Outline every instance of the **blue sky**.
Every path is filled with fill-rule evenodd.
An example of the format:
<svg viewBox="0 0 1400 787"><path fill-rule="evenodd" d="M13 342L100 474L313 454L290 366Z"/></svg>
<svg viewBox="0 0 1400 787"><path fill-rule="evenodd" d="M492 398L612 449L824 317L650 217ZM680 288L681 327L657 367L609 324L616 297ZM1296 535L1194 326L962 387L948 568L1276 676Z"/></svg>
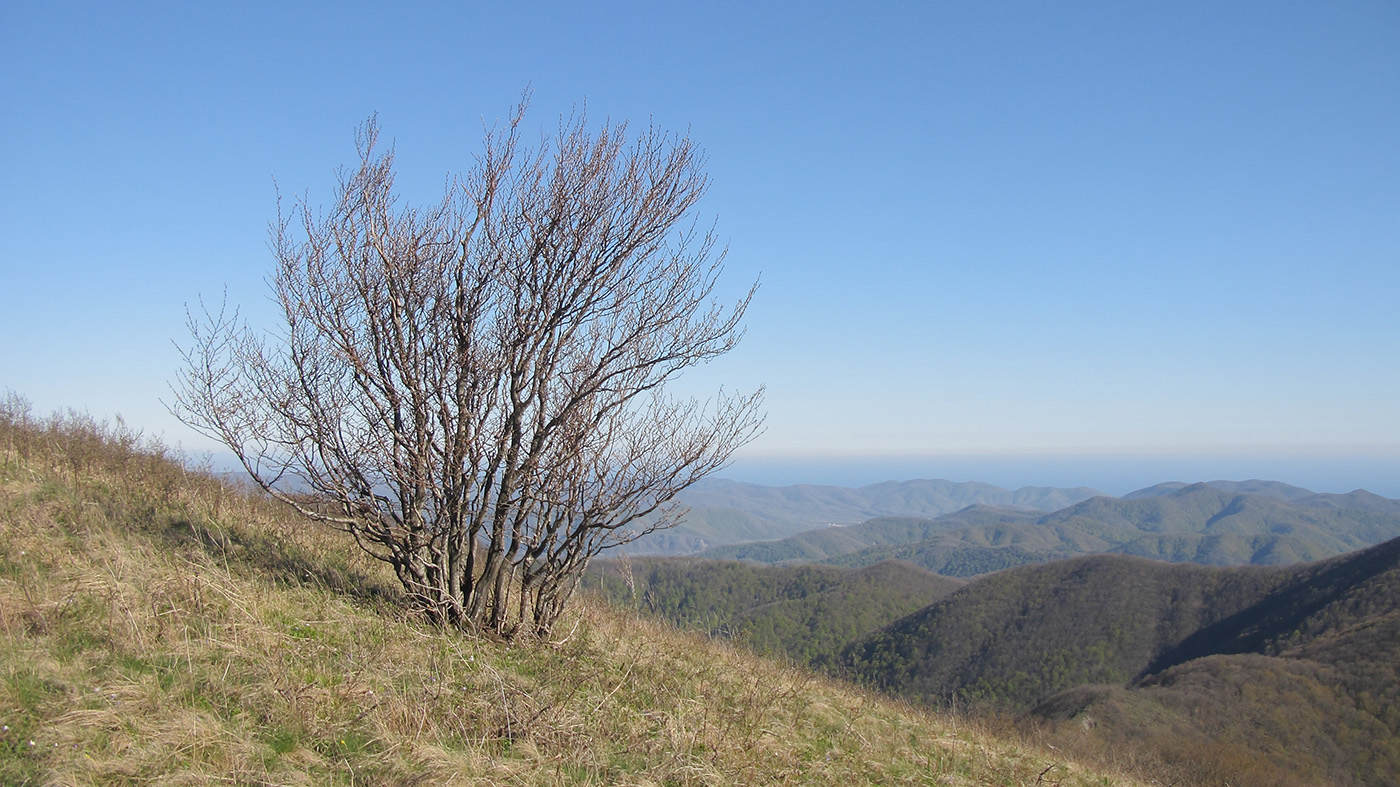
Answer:
<svg viewBox="0 0 1400 787"><path fill-rule="evenodd" d="M267 318L268 230L276 188L328 201L337 168L353 159L352 131L373 111L395 142L406 198L432 199L448 174L469 168L483 128L532 87L531 124L545 132L584 101L589 115L687 130L707 150L713 186L702 208L730 244L727 282L733 293L762 276L743 347L686 380L686 391L768 385L768 430L727 474L761 482L861 483L922 475L1018 484L1084 484L1119 492L1159 481L1268 476L1331 492L1363 487L1400 498L1400 4L1390 3L417 3L406 9L359 3L52 3L10 3L0 15L0 157L1 385L28 397L40 412L71 407L126 420L193 450L209 447L163 411L187 302L227 296L255 321Z"/></svg>

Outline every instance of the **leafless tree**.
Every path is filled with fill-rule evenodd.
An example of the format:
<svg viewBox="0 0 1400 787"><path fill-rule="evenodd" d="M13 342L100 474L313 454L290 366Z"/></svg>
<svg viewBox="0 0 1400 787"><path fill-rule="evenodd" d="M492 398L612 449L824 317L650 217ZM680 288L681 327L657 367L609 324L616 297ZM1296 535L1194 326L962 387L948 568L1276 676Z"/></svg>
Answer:
<svg viewBox="0 0 1400 787"><path fill-rule="evenodd" d="M277 267L271 283L285 326L260 335L227 310L194 314L170 409L186 423L230 447L257 484L304 515L344 531L366 552L392 566L415 607L441 623L508 636L547 634L570 598L587 563L600 551L678 522L677 493L727 463L761 429L761 393L717 396L707 403L667 396L666 385L684 371L735 347L753 289L731 306L720 305L714 292L725 254L692 215L707 186L702 156L690 139L649 127L633 138L624 123L591 130L581 113L561 122L558 133L532 149L520 142L524 101L502 127L489 129L473 169L449 183L439 203L408 207L395 196L393 151L381 152L374 118L357 133L358 167L342 173L333 208L322 214L299 200L289 213L280 208L271 232Z"/></svg>

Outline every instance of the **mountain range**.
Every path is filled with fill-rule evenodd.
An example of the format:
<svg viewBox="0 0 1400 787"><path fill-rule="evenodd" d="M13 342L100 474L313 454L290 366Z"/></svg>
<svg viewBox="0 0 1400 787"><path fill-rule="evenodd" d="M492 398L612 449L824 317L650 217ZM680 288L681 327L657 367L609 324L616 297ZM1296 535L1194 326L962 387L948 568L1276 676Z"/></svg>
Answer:
<svg viewBox="0 0 1400 787"><path fill-rule="evenodd" d="M935 517L880 515L852 525L819 527L782 539L717 546L691 558L634 558L593 581L615 598L626 583L638 608L848 677L916 703L1011 720L1026 733L1078 757L1176 764L1175 783L1218 785L1388 785L1400 783L1400 502L1364 492L1325 494L1271 481L1163 483L1122 496L1093 495L1050 511L980 501ZM807 497L744 490L748 500L785 500L790 515Z"/></svg>
<svg viewBox="0 0 1400 787"><path fill-rule="evenodd" d="M778 488L720 479L705 479L684 491L677 500L690 509L679 526L649 535L627 546L628 554L685 555L722 545L784 538L815 528L856 524L876 517L938 517L976 504L1048 512L1103 494L1091 488L1023 487L1012 491L986 483L937 480L890 481L857 488L801 484Z"/></svg>
<svg viewBox="0 0 1400 787"><path fill-rule="evenodd" d="M858 567L894 557L949 576L972 576L1024 564L1098 553L1121 553L1166 561L1221 565L1278 565L1322 559L1400 536L1400 502L1359 490L1348 494L1319 494L1273 481L1219 482L1189 484L1164 483L1118 498L1096 495L1051 512L978 504L934 518L882 517L851 526L814 529L779 540L724 545L701 552L700 557L773 563L808 561Z"/></svg>
<svg viewBox="0 0 1400 787"><path fill-rule="evenodd" d="M1011 568L966 582L893 559L861 568L799 563L779 565L667 557L597 562L586 585L646 612L858 681L908 701L974 716L1010 719L1027 734L1078 757L1112 762L1129 751L1137 762L1188 763L1181 785L1393 785L1400 779L1400 538L1321 561L1278 566L1212 566L1163 562L1125 554L1091 555Z"/></svg>

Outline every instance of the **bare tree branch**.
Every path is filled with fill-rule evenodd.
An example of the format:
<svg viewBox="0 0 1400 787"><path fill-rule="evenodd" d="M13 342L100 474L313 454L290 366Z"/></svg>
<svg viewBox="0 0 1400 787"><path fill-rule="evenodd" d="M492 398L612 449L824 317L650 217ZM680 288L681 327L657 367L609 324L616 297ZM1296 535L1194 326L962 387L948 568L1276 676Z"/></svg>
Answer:
<svg viewBox="0 0 1400 787"><path fill-rule="evenodd" d="M762 428L761 394L719 395L707 404L672 399L664 391L682 372L735 348L754 289L727 308L713 298L725 259L711 229L701 231L693 212L707 188L703 157L691 141L649 126L631 138L624 123L592 131L581 113L562 121L556 136L531 151L521 144L524 101L501 129L489 129L474 168L450 182L440 202L425 206L404 206L394 193L394 151L380 149L378 121L371 117L356 135L359 166L341 173L334 205L323 215L302 199L279 211L270 229L276 267L271 285L285 325L261 338L226 309L189 316L190 337L171 410L186 423L230 447L259 486L308 517L346 532L369 554L392 565L417 609L444 623L507 635L549 633L589 560L601 551L678 521L678 492L719 468Z"/></svg>

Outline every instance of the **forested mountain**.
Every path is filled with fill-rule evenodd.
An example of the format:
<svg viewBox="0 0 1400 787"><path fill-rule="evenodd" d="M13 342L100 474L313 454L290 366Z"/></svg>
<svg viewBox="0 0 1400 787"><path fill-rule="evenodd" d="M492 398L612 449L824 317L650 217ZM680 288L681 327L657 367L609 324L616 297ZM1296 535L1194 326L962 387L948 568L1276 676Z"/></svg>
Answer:
<svg viewBox="0 0 1400 787"><path fill-rule="evenodd" d="M892 558L906 560L934 572L952 576L973 576L1024 564L1098 553L1122 553L1166 561L1221 565L1280 565L1318 560L1400 536L1400 502L1359 491L1344 495L1319 495L1275 482L1250 481L1184 485L1164 484L1121 498L1098 496L1047 514L977 505L932 520L876 519L856 526L808 531L779 541L738 544L707 550L702 556L772 563L807 560L857 567Z"/></svg>
<svg viewBox="0 0 1400 787"><path fill-rule="evenodd" d="M1155 761L1190 764L1188 783L1245 785L1394 784L1400 772L1400 583L1400 502L1363 492L1325 496L1271 481L1162 484L1119 499L1100 495L1048 513L978 503L940 517L880 517L847 527L823 527L775 542L734 545L706 552L745 560L633 559L630 574L614 563L590 581L650 612L810 664L848 674L917 702L1010 713L1064 749L1099 758L1130 750ZM986 575L960 588L929 570L952 576Z"/></svg>
<svg viewBox="0 0 1400 787"><path fill-rule="evenodd" d="M738 638L762 652L784 655L800 663L820 667L831 667L838 652L848 644L962 587L963 581L939 576L902 561L886 561L857 570L822 565L762 566L747 563L683 558L637 558L630 561L595 560L585 584L617 603L633 606L676 623L713 634Z"/></svg>
<svg viewBox="0 0 1400 787"><path fill-rule="evenodd" d="M1321 562L1290 566L1222 568L1159 563L1126 556L1095 556L1013 569L984 578L852 645L842 658L862 679L905 697L937 705L956 701L1031 713L1067 746L1113 746L1128 741L1167 753L1197 749L1196 755L1235 769L1288 772L1308 783L1382 785L1400 777L1400 542L1396 540Z"/></svg>
<svg viewBox="0 0 1400 787"><path fill-rule="evenodd" d="M1280 482L1255 479L1243 481L1233 481L1221 480L1205 482L1207 486L1227 492L1253 494L1287 500L1295 500L1315 495L1311 490ZM1178 491L1192 485L1184 482L1166 482L1122 495L1123 499L1136 499L1163 495Z"/></svg>
<svg viewBox="0 0 1400 787"><path fill-rule="evenodd" d="M974 505L991 505L1045 512L1053 511L1103 493L1087 488L1024 487L1013 491L985 483L959 483L941 480L890 481L858 488L812 485L773 487L722 480L706 479L684 491L678 499L691 509L679 527L646 536L626 549L631 554L685 555L722 545L784 538L804 531L836 525L850 525L881 517L933 518Z"/></svg>
<svg viewBox="0 0 1400 787"><path fill-rule="evenodd" d="M1017 568L988 576L852 646L846 658L863 678L900 694L930 702L945 700L955 692L962 700L1022 711L1062 690L1083 684L1127 684L1203 628L1249 609L1287 582L1292 573L1286 568L1246 567L1234 569L1162 563L1129 556L1099 555Z"/></svg>
<svg viewBox="0 0 1400 787"><path fill-rule="evenodd" d="M787 538L812 526L806 522L776 521L765 520L738 509L691 506L678 526L646 535L622 548L630 555L692 555L718 544Z"/></svg>
<svg viewBox="0 0 1400 787"><path fill-rule="evenodd" d="M736 544L713 548L701 553L697 556L712 559L744 560L763 563L814 562L825 561L872 547L896 547L926 541L944 533L984 522L1034 522L1036 513L984 506L970 506L962 511L935 519L900 517L883 517L847 527L828 527L804 532L782 540ZM861 561L852 565L870 565L893 554L878 559Z"/></svg>
<svg viewBox="0 0 1400 787"><path fill-rule="evenodd" d="M908 516L931 517L959 510L973 504L981 504L1051 511L1103 494L1090 488L1025 487L1009 490L986 483L923 479L898 482L890 481L854 488L805 484L781 487L772 487L715 479L706 479L687 489L681 499L688 505L742 510L762 519L773 521L806 521L813 525L852 524L880 516Z"/></svg>

